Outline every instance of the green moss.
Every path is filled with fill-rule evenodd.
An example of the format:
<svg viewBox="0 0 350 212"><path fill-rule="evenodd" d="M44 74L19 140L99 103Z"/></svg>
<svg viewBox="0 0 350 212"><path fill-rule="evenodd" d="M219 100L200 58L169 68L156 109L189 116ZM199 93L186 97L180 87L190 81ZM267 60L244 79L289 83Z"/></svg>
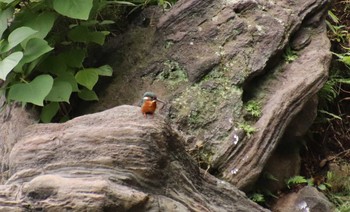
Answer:
<svg viewBox="0 0 350 212"><path fill-rule="evenodd" d="M217 119L220 113L220 109L225 103L233 101L237 99L239 100L242 93L242 90L236 86L232 85L230 79L225 75L225 71L221 69L214 70L199 83L188 88L177 98L172 103L175 110L171 117L183 123L183 124L191 129L195 129L204 127ZM237 112L241 110L241 104L237 104L233 110Z"/></svg>
<svg viewBox="0 0 350 212"><path fill-rule="evenodd" d="M188 82L188 78L186 72L184 68L180 66L177 62L168 60L164 62L164 67L161 73L158 74L156 78L157 80L165 82L166 84L170 86L170 88L174 88L178 86L179 84L184 82Z"/></svg>

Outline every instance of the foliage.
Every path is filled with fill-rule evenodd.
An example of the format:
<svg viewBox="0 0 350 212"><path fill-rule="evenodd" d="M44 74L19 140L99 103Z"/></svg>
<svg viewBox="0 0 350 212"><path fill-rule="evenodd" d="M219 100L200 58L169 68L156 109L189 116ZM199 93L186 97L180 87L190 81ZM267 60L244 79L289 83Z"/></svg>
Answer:
<svg viewBox="0 0 350 212"><path fill-rule="evenodd" d="M287 186L289 189L292 188L296 187L300 185L305 185L317 187L319 190L324 191L332 187L331 186L329 183L324 182L324 181L323 177L316 177L308 179L307 179L303 176L293 176L287 180ZM330 177L331 175L331 173L327 173L327 176Z"/></svg>
<svg viewBox="0 0 350 212"><path fill-rule="evenodd" d="M265 198L263 194L261 193L253 193L249 198L253 201L259 204L265 203Z"/></svg>
<svg viewBox="0 0 350 212"><path fill-rule="evenodd" d="M247 135L249 138L255 131L256 133L256 128L247 123L239 123L238 127L244 131Z"/></svg>
<svg viewBox="0 0 350 212"><path fill-rule="evenodd" d="M304 184L308 184L308 180L305 177L301 176L294 176L290 178L287 181L287 187L290 188L296 186L294 185Z"/></svg>
<svg viewBox="0 0 350 212"><path fill-rule="evenodd" d="M284 54L283 55L284 60L288 63L290 63L297 59L298 57L297 53L291 49L292 48L288 45L285 50Z"/></svg>
<svg viewBox="0 0 350 212"><path fill-rule="evenodd" d="M347 41L349 38L349 34L346 28L348 28L344 25L339 25L339 20L337 16L330 10L328 12L328 16L330 20L326 20L326 23L331 33L328 33L329 37L331 40L339 43L343 43Z"/></svg>
<svg viewBox="0 0 350 212"><path fill-rule="evenodd" d="M103 45L108 34L106 26L114 23L114 20L104 20L102 14L104 9L112 5L119 5L134 6L152 4L158 4L166 8L173 3L162 0L131 0L127 1L87 0L52 0L48 1L38 0L23 1L19 0L0 0L0 81L4 81L0 88L0 93L5 94L8 102L14 101L42 106L41 121L49 122L59 111L63 112L62 107L69 103L73 94L86 101L99 100L93 89L101 77L112 76L112 68L107 65L96 67L85 67L89 47L96 45ZM69 116L65 112L62 116Z"/></svg>
<svg viewBox="0 0 350 212"><path fill-rule="evenodd" d="M257 101L253 100L249 100L245 106L245 110L249 113L248 114L255 118L259 118L260 117L262 112L261 112L262 110L261 103Z"/></svg>
<svg viewBox="0 0 350 212"><path fill-rule="evenodd" d="M350 69L349 26L350 22L349 15L350 1L335 0L330 4L331 9L328 13L326 24L328 29L328 36L332 44L333 58L328 80L318 94L319 100L319 108L317 120L312 127L313 138L307 141L311 147L305 155L306 161L311 164L305 164L314 167L313 172L318 172L318 168L319 162L313 161L312 158L315 157L323 158L334 157L337 161L344 156L345 161L349 161L349 156L346 151L349 147L349 105L349 94L350 76L349 67ZM327 189L323 191L327 196L337 207L336 211L350 211L350 184L349 175L342 170L342 174L337 173L332 170L333 173L327 173L326 183L321 183L317 189Z"/></svg>

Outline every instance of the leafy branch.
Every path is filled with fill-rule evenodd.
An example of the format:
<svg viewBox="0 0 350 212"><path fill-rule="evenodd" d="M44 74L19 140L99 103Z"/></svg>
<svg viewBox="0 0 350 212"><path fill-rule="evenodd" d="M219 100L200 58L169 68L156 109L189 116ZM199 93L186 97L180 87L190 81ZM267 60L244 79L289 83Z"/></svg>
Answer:
<svg viewBox="0 0 350 212"><path fill-rule="evenodd" d="M165 1L133 0L126 1L100 0L18 0L0 0L0 94L6 96L7 102L17 101L25 104L30 103L42 107L41 122L50 122L62 108L64 104L69 104L73 93L81 99L87 101L99 100L93 88L102 76L112 77L113 69L108 65L97 67L85 67L88 49L93 45L103 45L109 33L107 30L99 30L100 26L114 23L114 20L100 20L100 14L103 9L111 5L137 6L156 2L161 5L171 3ZM68 117L60 117L65 119Z"/></svg>

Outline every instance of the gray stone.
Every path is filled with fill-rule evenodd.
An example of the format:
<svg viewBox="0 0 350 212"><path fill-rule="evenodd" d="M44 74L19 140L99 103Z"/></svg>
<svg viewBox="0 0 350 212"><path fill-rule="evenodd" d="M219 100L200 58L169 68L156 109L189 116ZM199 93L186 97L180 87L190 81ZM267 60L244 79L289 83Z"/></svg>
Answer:
<svg viewBox="0 0 350 212"><path fill-rule="evenodd" d="M120 106L103 112L79 117L62 124L32 124L22 127L20 134L15 134L15 142L5 151L1 150L2 165L8 167L8 173L3 177L0 189L0 211L150 211L267 211L245 197L244 193L229 184L201 171L185 151L180 137L170 129L163 116L156 114L155 118L145 119L142 115L139 107L129 106ZM18 111L13 113L12 120L17 115L21 115L21 109L17 108ZM6 138L5 142L11 142L12 138Z"/></svg>
<svg viewBox="0 0 350 212"><path fill-rule="evenodd" d="M333 212L335 209L334 205L325 197L326 196L313 187L307 186L297 192L288 194L279 199L275 205L273 206L272 211L277 212L304 212L308 211L327 212Z"/></svg>
<svg viewBox="0 0 350 212"><path fill-rule="evenodd" d="M256 181L272 153L277 147L290 123L322 86L327 79L329 65L331 58L330 43L327 37L324 17L327 0L301 0L295 1L283 0L273 1L251 0L223 1L180 0L166 14L151 7L142 12L142 16L153 20L154 24L147 27L132 26L124 34L107 44L105 52L100 53L114 68L116 75L112 83L103 93L99 102L89 107L88 112L100 111L122 104L137 104L145 91L153 91L169 102L162 113L168 117L172 127L185 137L187 150L195 150L197 142L203 144L200 155L195 155L202 163L216 170L219 176L242 189L248 189ZM252 99L261 103L262 115L255 120L245 120L245 101ZM285 61L284 49L292 43L292 37L299 47L294 60ZM238 128L244 127L256 130L251 136L240 137L238 143L231 142ZM176 77L166 78L170 66ZM298 124L308 126L308 122Z"/></svg>

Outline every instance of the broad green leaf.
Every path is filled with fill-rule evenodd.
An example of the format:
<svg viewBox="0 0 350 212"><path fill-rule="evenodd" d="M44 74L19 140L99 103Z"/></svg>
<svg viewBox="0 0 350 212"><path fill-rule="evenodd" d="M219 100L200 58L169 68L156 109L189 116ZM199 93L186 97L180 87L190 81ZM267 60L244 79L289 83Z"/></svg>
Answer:
<svg viewBox="0 0 350 212"><path fill-rule="evenodd" d="M80 98L86 101L97 101L99 100L98 97L94 91L86 89L83 89L79 92L78 93L79 98Z"/></svg>
<svg viewBox="0 0 350 212"><path fill-rule="evenodd" d="M102 32L91 31L85 26L76 26L78 27L74 27L71 31L68 32L68 36L72 41L79 42L87 43L88 42L93 42L100 45L103 45L105 40L106 35Z"/></svg>
<svg viewBox="0 0 350 212"><path fill-rule="evenodd" d="M51 30L54 24L57 17L57 15L53 12L45 11L40 13L36 13L31 10L25 10L25 11L16 16L16 21L14 24L15 26L19 24L21 24L21 26L26 26L32 28L32 29L37 31L37 32L30 36L20 44L24 47L25 47L27 43L28 40L32 38L40 38L44 39Z"/></svg>
<svg viewBox="0 0 350 212"><path fill-rule="evenodd" d="M6 80L7 75L11 72L13 68L17 65L22 58L23 57L23 53L21 52L14 52L5 58L4 60L0 61L0 79L5 80Z"/></svg>
<svg viewBox="0 0 350 212"><path fill-rule="evenodd" d="M52 88L53 84L53 78L49 75L39 75L33 80L29 83L24 83L16 84L10 87L8 94L8 99L21 102L31 103L39 106L43 106L43 102L45 98L49 93Z"/></svg>
<svg viewBox="0 0 350 212"><path fill-rule="evenodd" d="M113 72L113 71L112 67L108 65L103 65L105 66L102 66L98 68L95 69L98 74L98 75L103 76L112 76Z"/></svg>
<svg viewBox="0 0 350 212"><path fill-rule="evenodd" d="M40 119L43 123L47 123L51 122L52 118L56 115L59 109L59 103L57 102L52 102L43 107L40 115Z"/></svg>
<svg viewBox="0 0 350 212"><path fill-rule="evenodd" d="M8 45L6 46L5 47L3 51L5 52L11 49L26 39L30 36L37 32L29 27L20 27L11 32L8 38Z"/></svg>
<svg viewBox="0 0 350 212"><path fill-rule="evenodd" d="M63 55L53 56L55 55L50 55L40 64L39 69L42 70L46 73L46 72L59 76L63 73L65 73L67 69L67 65L65 59L61 56Z"/></svg>
<svg viewBox="0 0 350 212"><path fill-rule="evenodd" d="M92 69L87 69L89 70L82 70L78 71L76 75L75 74L75 78L78 83L79 84L84 86L90 90L92 90L95 84L97 83L98 79L98 75L96 71Z"/></svg>
<svg viewBox="0 0 350 212"><path fill-rule="evenodd" d="M86 20L89 18L89 14L92 8L93 4L93 0L53 0L53 9L59 13L63 15L68 17L77 19Z"/></svg>
<svg viewBox="0 0 350 212"><path fill-rule="evenodd" d="M63 57L66 63L69 67L76 68L81 68L82 66L82 64L85 58L85 51L81 49L72 49L66 52L62 53L62 57Z"/></svg>
<svg viewBox="0 0 350 212"><path fill-rule="evenodd" d="M72 87L70 83L65 81L59 80L54 80L54 83L52 88L50 92L46 97L45 100L47 100L53 102L65 102L69 103L69 101L72 91Z"/></svg>
<svg viewBox="0 0 350 212"><path fill-rule="evenodd" d="M73 74L68 72L64 72L66 73L63 73L58 77L56 79L61 81L65 81L69 83L70 83L70 84L72 88L72 92L78 92L79 90L77 82Z"/></svg>
<svg viewBox="0 0 350 212"><path fill-rule="evenodd" d="M12 18L14 10L12 9L14 8L9 8L5 10L1 10L0 8L0 39L2 36L3 32L7 29L8 25L8 21L11 17Z"/></svg>
<svg viewBox="0 0 350 212"><path fill-rule="evenodd" d="M29 63L29 64L24 71L25 71L24 74L26 76L30 75L34 68L39 64L41 63L44 58L43 57L39 57L39 58Z"/></svg>
<svg viewBox="0 0 350 212"><path fill-rule="evenodd" d="M47 41L44 40L40 38L33 38L29 40L24 50L24 56L22 61L20 62L23 63L27 63L33 61L41 56L46 53L52 50L53 48L48 45Z"/></svg>

